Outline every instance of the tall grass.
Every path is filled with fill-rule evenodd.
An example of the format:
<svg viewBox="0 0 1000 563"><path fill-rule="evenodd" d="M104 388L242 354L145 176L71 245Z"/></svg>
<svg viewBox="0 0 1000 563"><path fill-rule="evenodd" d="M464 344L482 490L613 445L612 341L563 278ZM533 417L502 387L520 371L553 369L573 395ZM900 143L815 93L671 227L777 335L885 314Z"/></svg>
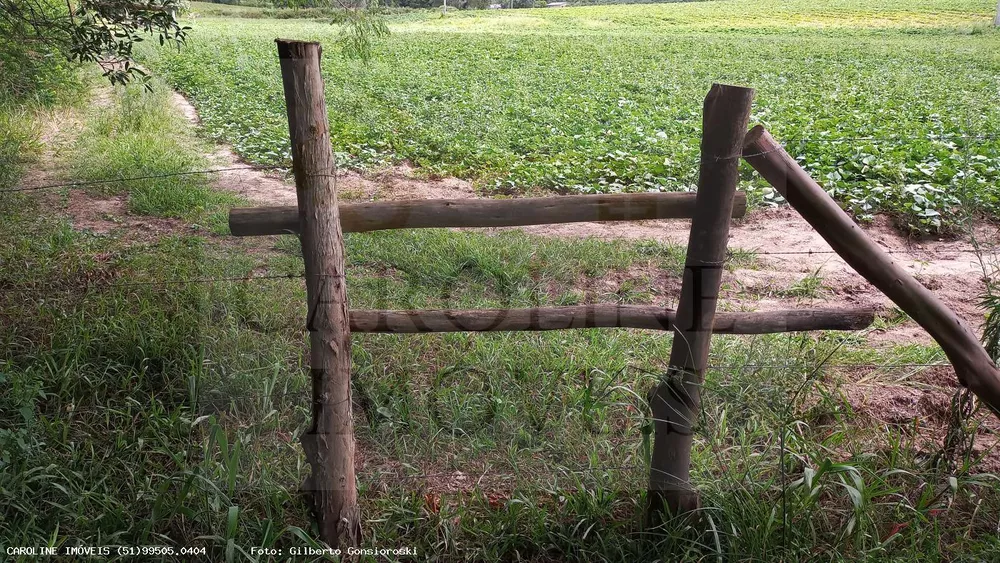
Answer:
<svg viewBox="0 0 1000 563"><path fill-rule="evenodd" d="M99 181L150 176L147 180L103 184L92 191L113 195L128 194L128 210L136 214L170 218L193 219L235 202L237 197L211 189L212 176L208 174L166 176L211 168L209 160L203 155L208 152L205 144L192 134L186 122L171 102L172 92L163 82L154 80L152 92L140 85L117 86L113 95L98 99L92 108L72 159L74 178L81 181Z"/></svg>
<svg viewBox="0 0 1000 563"><path fill-rule="evenodd" d="M6 38L0 37L0 189L6 189L16 186L26 168L37 157L39 132L38 113L55 104L71 104L80 92L74 74L51 53L47 53L41 46L38 51L27 50L24 45L12 45Z"/></svg>
<svg viewBox="0 0 1000 563"><path fill-rule="evenodd" d="M25 169L37 157L39 129L37 118L37 113L58 104L72 104L78 102L82 91L73 66L63 60L59 54L43 43L25 44L12 38L23 36L8 27L22 24L0 18L0 100L0 189L8 189L18 183Z"/></svg>
<svg viewBox="0 0 1000 563"><path fill-rule="evenodd" d="M704 493L703 527L672 521L655 534L641 525L650 427L643 397L669 354L670 337L641 331L596 329L532 334L356 335L353 360L366 546L416 547L419 553L449 561L723 559L957 558L990 554L997 546L988 515L999 506L992 476L944 472L927 464L926 445L915 427L872 425L839 394L846 374L832 365L872 361L880 355L843 336L717 337L696 447L694 479ZM300 279L160 285L167 280L243 276L255 271L298 272L294 239L278 239L262 249L221 246L214 239L179 235L140 245L74 232L55 219L38 226L28 198L5 206L5 227L19 235L2 246L3 262L23 265L0 278L3 312L4 355L0 363L4 506L0 533L11 545L148 544L207 547L203 560L248 560L252 546L301 547L316 541L297 489L307 470L297 440L308 424L308 378L304 363L304 291ZM487 306L547 303L587 284L569 273L581 271L594 289L607 277L630 279L648 267L677 269L673 252L622 243L548 241L514 233L498 236L428 231L351 235L347 243L352 307ZM940 353L919 348L898 349L896 361L923 362ZM506 258L509 271L492 269L486 255Z"/></svg>
<svg viewBox="0 0 1000 563"><path fill-rule="evenodd" d="M861 382L849 364L927 363L941 359L940 349L915 345L872 350L861 336L836 333L715 338L694 451L693 479L704 495L700 521L668 521L658 530L645 529L642 519L651 427L644 395L663 370L671 337L646 331L594 329L537 333L355 336L352 359L365 547L414 547L421 558L444 561L863 560L992 560L1000 547L994 528L1000 497L995 477L967 463L950 467L932 462L939 447L917 420L893 425L854 408L847 392L859 385L928 388L898 368L870 369ZM193 234L188 230L145 241L77 232L33 196L5 193L0 199L0 389L0 537L4 546L161 545L179 550L167 560L254 561L253 547L289 548L319 545L298 489L308 470L298 440L308 426L310 393L305 358L305 297L302 279L262 279L259 274L300 274L301 258L295 237L241 240ZM494 234L429 231L352 234L347 239L349 299L352 307L483 307L639 299L667 303L666 289L679 275L683 249L651 243L546 239L515 232ZM114 140L82 139L78 149L97 163L140 162L150 170L197 164L192 145L163 141L166 97L126 100L135 93L121 90L90 131L106 126ZM185 217L218 196L199 183L193 200L181 194L160 207ZM157 187L118 185L130 198ZM192 546L206 553L179 554Z"/></svg>
<svg viewBox="0 0 1000 563"><path fill-rule="evenodd" d="M31 155L37 148L37 131L32 112L24 107L16 107L0 105L0 189L8 189L14 187L22 175L24 168L31 160Z"/></svg>

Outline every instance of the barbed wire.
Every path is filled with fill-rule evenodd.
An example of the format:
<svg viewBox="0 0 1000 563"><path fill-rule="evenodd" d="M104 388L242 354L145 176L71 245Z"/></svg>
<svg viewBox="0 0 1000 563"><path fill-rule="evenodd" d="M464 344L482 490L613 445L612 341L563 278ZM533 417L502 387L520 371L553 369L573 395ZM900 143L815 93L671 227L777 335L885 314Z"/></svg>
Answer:
<svg viewBox="0 0 1000 563"><path fill-rule="evenodd" d="M988 247L968 247L935 249L923 248L899 250L887 249L883 248L882 251L887 254L894 255L929 253L964 253L993 252L1000 248L1000 246L990 246ZM834 250L813 250L791 251L767 251L741 248L741 250L759 255L817 255L840 254Z"/></svg>
<svg viewBox="0 0 1000 563"><path fill-rule="evenodd" d="M1000 140L1000 134L939 134L929 133L922 135L890 136L886 137L872 136L837 137L816 137L784 138L783 142L789 144L814 143L861 142L869 141L882 142L892 142L896 143L918 141L935 141L955 139L972 140Z"/></svg>
<svg viewBox="0 0 1000 563"><path fill-rule="evenodd" d="M68 291L75 289L81 289L85 292L89 292L91 288L112 289L135 287L149 287L165 289L169 286L192 284L212 284L222 282L252 282L262 280L289 279L306 279L306 273L289 273L287 274L273 274L220 277L211 277L163 280L145 282L101 283L88 280L81 286L65 287L57 284L22 286L0 287L0 293L9 293L58 289Z"/></svg>
<svg viewBox="0 0 1000 563"><path fill-rule="evenodd" d="M935 362L933 363L825 363L817 367L856 368L899 368L922 367L948 367L952 364L945 362ZM794 364L754 364L732 365L708 365L707 368L712 370L736 372L741 370L754 369L789 369L795 367L800 367L812 369L818 366L800 363Z"/></svg>
<svg viewBox="0 0 1000 563"><path fill-rule="evenodd" d="M107 179L50 184L35 186L24 186L0 190L0 193L21 192L50 189L73 188L116 183L120 183L153 179L160 179L201 174L208 174L231 171L251 170L287 169L287 166L269 165L248 165L244 166L186 171L169 173Z"/></svg>
<svg viewBox="0 0 1000 563"><path fill-rule="evenodd" d="M65 290L82 289L87 292L92 286L107 289L145 286L150 287L205 283L210 284L220 282L250 282L262 280L306 278L305 272L278 274L270 274L256 275L251 272L244 275L236 276L204 277L160 280L144 282L119 282L103 283L88 279L83 280L82 287L64 284L40 284L0 286L0 293L51 290ZM944 252L972 253L991 252L1000 249L1000 245L987 247L949 248L944 250L916 249L899 250L883 249L885 253L895 255ZM833 250L771 251L741 248L737 250L761 256L804 255L829 255L840 254ZM725 262L731 263L740 259L730 256Z"/></svg>

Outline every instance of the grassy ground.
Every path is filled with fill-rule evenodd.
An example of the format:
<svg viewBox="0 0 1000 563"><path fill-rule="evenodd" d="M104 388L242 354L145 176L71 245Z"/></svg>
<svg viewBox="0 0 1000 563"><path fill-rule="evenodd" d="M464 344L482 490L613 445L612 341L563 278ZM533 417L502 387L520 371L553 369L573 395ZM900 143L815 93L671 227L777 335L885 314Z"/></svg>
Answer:
<svg viewBox="0 0 1000 563"><path fill-rule="evenodd" d="M852 408L842 383L854 364L930 363L942 359L939 350L912 345L871 351L855 335L833 334L716 338L705 393L704 418L695 443L693 477L703 492L704 523L696 527L673 521L654 533L640 526L650 429L644 397L669 355L670 336L630 330L583 330L547 333L355 336L353 353L361 491L366 547L415 547L423 558L451 561L630 561L716 558L730 560L979 560L991 558L998 547L993 517L1000 505L995 478L973 465L982 452L961 449L935 459L941 445L919 420L878 426ZM129 213L180 217L173 232L138 239L126 228L103 236L73 228L62 207L40 194L0 193L0 346L0 541L4 546L143 545L207 548L202 560L252 560L251 548L315 546L305 506L296 492L307 470L298 440L308 423L308 381L304 363L304 298L298 242L289 236L242 241L189 228L205 214L232 201L201 182L179 188L172 182L119 183L109 191L129 197ZM680 267L684 249L647 243L549 240L512 232L496 235L429 231L353 234L346 239L351 307L476 307L586 302L649 302ZM82 133L56 165L77 173L142 175L200 163L197 144L169 111L166 95L117 89L103 111L81 111ZM918 369L865 367L869 385L927 386ZM730 262L752 266L753 256L740 255ZM198 197L151 197L178 191Z"/></svg>
<svg viewBox="0 0 1000 563"><path fill-rule="evenodd" d="M324 22L198 18L187 49L146 53L146 61L192 98L211 137L229 141L244 158L261 163L288 162L284 115L273 37L316 39L327 45L324 67L335 147L345 161L362 168L407 159L430 172L475 178L482 191L508 193L532 191L601 192L692 189L696 179L702 100L712 81L746 84L758 90L753 122L765 124L849 208L863 219L881 211L896 215L904 227L920 232L945 231L959 201L970 202L996 216L1000 175L999 115L994 81L1000 37L988 24L996 5L985 0L832 0L823 2L729 1L538 10L456 12L447 17L420 11L391 17L393 35L377 42L375 58L367 64L342 58L335 45L340 29ZM743 183L757 203L781 199L748 172Z"/></svg>
<svg viewBox="0 0 1000 563"><path fill-rule="evenodd" d="M311 8L283 9L235 5L236 4L221 4L206 2L188 2L185 11L186 16L196 20L203 17L222 17L255 19L264 18L293 19L317 19L330 21L342 15L332 8Z"/></svg>
<svg viewBox="0 0 1000 563"><path fill-rule="evenodd" d="M12 45L4 38L0 38L0 61L3 71L0 75L0 189L8 189L18 182L26 166L40 151L38 119L43 112L55 105L70 105L78 101L80 92L79 85L71 68L41 45L27 54L19 45Z"/></svg>
<svg viewBox="0 0 1000 563"><path fill-rule="evenodd" d="M128 210L138 215L182 219L194 222L225 206L232 206L238 198L210 189L211 176L202 174L179 175L190 171L211 169L209 161L204 155L210 146L192 133L187 122L170 103L171 90L161 81L154 81L155 87L151 93L140 95L140 86L129 86L127 92L118 91L108 100L101 100L88 110L84 127L71 159L69 174L76 182L103 182L88 190L95 195L128 195ZM215 214L211 218L215 227L220 229L224 224L224 214ZM133 178L139 176L151 176L146 180L123 182L106 182L120 178Z"/></svg>

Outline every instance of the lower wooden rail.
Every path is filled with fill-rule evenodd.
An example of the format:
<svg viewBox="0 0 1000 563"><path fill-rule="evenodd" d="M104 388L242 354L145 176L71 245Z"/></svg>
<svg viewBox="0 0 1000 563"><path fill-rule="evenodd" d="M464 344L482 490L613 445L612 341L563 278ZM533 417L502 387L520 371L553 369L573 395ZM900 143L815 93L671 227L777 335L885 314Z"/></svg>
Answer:
<svg viewBox="0 0 1000 563"><path fill-rule="evenodd" d="M412 228L479 227L498 227L581 222L625 221L692 218L696 197L695 193L643 193L504 199L448 199L414 200L339 204L342 232L364 232L380 230ZM231 233L236 236L253 236L298 233L300 219L297 206L238 208L230 210L229 221ZM732 217L741 217L746 214L746 194L739 191L734 198Z"/></svg>
<svg viewBox="0 0 1000 563"><path fill-rule="evenodd" d="M660 307L605 304L590 305L508 309L390 311L386 310L350 310L350 330L355 333L410 333L561 330L566 329L618 327L659 330L672 330L676 314L673 310ZM712 332L722 334L755 334L823 330L860 330L870 325L875 317L872 309L795 309L764 312L720 312L715 315Z"/></svg>

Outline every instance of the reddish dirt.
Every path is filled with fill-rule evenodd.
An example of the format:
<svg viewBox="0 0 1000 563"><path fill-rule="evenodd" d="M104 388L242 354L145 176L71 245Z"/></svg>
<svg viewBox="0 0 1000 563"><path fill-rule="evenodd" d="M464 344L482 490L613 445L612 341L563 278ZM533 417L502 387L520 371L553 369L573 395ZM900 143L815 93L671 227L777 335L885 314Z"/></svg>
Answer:
<svg viewBox="0 0 1000 563"><path fill-rule="evenodd" d="M785 207L758 210L735 222L730 234L730 248L756 251L759 265L752 269L735 269L724 277L724 308L736 310L768 310L801 307L863 307L891 311L892 303L851 269L795 211ZM978 331L984 318L978 306L978 296L984 289L984 272L968 238L913 241L899 234L887 218L879 217L864 229L870 236ZM460 198L477 197L470 182L453 178L439 179L420 178L418 171L407 165L399 165L374 174L363 175L343 170L336 175L342 196L349 200L373 200ZM689 225L688 221L664 220L658 221L566 224L522 227L526 233L553 237L651 240L682 245L687 243ZM295 205L294 186L282 178L252 170L220 172L218 186L244 195L263 205ZM888 328L868 331L866 335L873 344L933 343L927 334L910 320ZM975 234L979 243L990 247L1000 242L1000 232L994 225L977 225ZM787 290L808 276L819 277L821 284L815 293L797 297ZM224 145L212 156L219 167L239 166L239 158ZM180 94L175 95L176 106L195 124L198 120L196 111Z"/></svg>
<svg viewBox="0 0 1000 563"><path fill-rule="evenodd" d="M346 200L362 200L366 201L412 199L440 199L474 197L474 192L470 183L456 178L430 179L420 178L417 169L404 164L366 175L346 170L337 171L336 179L339 195ZM218 173L217 187L239 194L256 203L274 206L297 205L295 186L282 175L250 169L226 170ZM215 168L226 168L246 166L227 145L218 145L217 151L210 156ZM183 96L175 92L172 100L183 115L195 125L199 122L196 110Z"/></svg>
<svg viewBox="0 0 1000 563"><path fill-rule="evenodd" d="M181 220L131 215L128 211L128 204L126 196L101 196L93 195L81 190L73 190L69 192L66 200L66 212L70 216L75 229L105 235L120 229L127 230L131 240L154 240L164 235L178 232L185 228L185 223Z"/></svg>
<svg viewBox="0 0 1000 563"><path fill-rule="evenodd" d="M893 304L849 267L794 210L786 207L757 210L732 224L729 247L756 252L757 262L753 268L738 268L725 274L722 308L732 310L767 310L804 307L866 307L891 313ZM842 374L851 381L845 386L846 400L860 417L877 424L912 426L929 449L941 445L950 417L950 401L957 382L950 367L915 368L905 381L878 381L879 375L862 371ZM980 331L984 315L978 307L978 296L984 289L984 269L969 237L916 241L901 235L884 216L863 227L868 235L969 323L974 331ZM353 200L461 198L477 197L471 183L456 179L425 179L412 166L400 165L369 176L341 170L336 177L343 198ZM586 223L524 227L526 233L552 237L650 240L683 245L687 243L689 222L667 220L618 223ZM266 205L295 205L294 187L283 179L252 170L220 173L219 186ZM651 281L653 303L671 305L680 286L680 280L671 275L639 269L607 276L596 288L588 281L586 301L593 301L595 292L612 301L624 283L644 279ZM934 344L925 331L908 319L883 329L872 329L862 332L871 345ZM1000 469L997 435L1000 426L992 415L983 414L975 453L985 456L979 470L990 471ZM465 491L478 480L456 471L427 479L426 487L433 492ZM1000 232L995 225L981 224L973 229L977 243L988 247L1000 244ZM213 156L220 165L237 165L240 161L228 147L221 147ZM815 291L789 291L811 275L820 281ZM176 105L195 123L198 114L179 94Z"/></svg>

